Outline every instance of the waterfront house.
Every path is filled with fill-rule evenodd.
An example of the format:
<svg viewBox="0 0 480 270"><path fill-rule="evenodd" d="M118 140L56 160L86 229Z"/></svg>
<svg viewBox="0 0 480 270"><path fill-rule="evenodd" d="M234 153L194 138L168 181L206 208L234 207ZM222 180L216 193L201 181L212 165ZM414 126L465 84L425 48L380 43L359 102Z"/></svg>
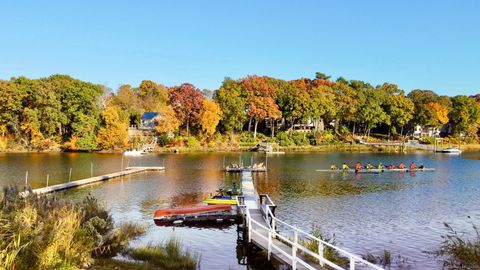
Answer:
<svg viewBox="0 0 480 270"><path fill-rule="evenodd" d="M141 122L138 128L138 129L145 130L154 130L158 122L160 115L158 112L145 112L142 114L141 121Z"/></svg>

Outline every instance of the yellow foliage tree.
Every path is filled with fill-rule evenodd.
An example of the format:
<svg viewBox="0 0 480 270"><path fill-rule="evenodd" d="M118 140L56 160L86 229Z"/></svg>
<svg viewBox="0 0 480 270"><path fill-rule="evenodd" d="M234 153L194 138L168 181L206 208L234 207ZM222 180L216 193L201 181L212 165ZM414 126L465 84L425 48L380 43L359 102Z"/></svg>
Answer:
<svg viewBox="0 0 480 270"><path fill-rule="evenodd" d="M110 105L102 112L102 116L105 126L100 129L97 136L97 140L98 146L102 149L109 150L113 150L122 149L128 146L128 118L126 115L122 115L122 113L119 107Z"/></svg>
<svg viewBox="0 0 480 270"><path fill-rule="evenodd" d="M177 117L175 112L171 106L167 105L162 108L160 112L160 116L156 127L157 132L162 133L167 133L174 132L178 130L181 124Z"/></svg>
<svg viewBox="0 0 480 270"><path fill-rule="evenodd" d="M435 121L436 120L438 124L443 124L441 125L448 123L449 119L448 116L449 111L447 107L438 103L434 102L429 102L428 104L427 102L426 108L431 112L432 112L435 117Z"/></svg>
<svg viewBox="0 0 480 270"><path fill-rule="evenodd" d="M202 129L207 135L211 135L215 133L216 129L217 126L222 116L222 112L220 107L214 100L203 99L202 109L200 113L200 122Z"/></svg>

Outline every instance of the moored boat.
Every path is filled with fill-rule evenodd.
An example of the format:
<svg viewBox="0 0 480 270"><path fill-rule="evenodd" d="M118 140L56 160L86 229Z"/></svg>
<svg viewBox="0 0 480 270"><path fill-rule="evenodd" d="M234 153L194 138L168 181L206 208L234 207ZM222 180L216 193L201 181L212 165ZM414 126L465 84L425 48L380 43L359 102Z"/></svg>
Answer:
<svg viewBox="0 0 480 270"><path fill-rule="evenodd" d="M451 147L449 148L447 148L437 151L438 152L450 154L461 154L461 150L459 148L455 148Z"/></svg>
<svg viewBox="0 0 480 270"><path fill-rule="evenodd" d="M161 225L180 224L187 222L199 222L210 221L227 220L236 217L235 213L233 213L231 205L222 204L220 205L213 205L201 206L186 208L178 208L164 209L156 210L154 214L154 220L155 224L161 226Z"/></svg>
<svg viewBox="0 0 480 270"><path fill-rule="evenodd" d="M144 152L140 150L127 150L129 151L125 151L123 154L126 156L142 156L140 155L144 154Z"/></svg>

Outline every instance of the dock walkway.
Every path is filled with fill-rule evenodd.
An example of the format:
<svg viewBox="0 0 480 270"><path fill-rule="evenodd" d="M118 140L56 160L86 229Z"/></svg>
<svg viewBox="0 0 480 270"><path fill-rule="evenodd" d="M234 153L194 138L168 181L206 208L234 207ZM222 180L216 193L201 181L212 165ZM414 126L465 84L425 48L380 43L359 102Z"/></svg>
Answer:
<svg viewBox="0 0 480 270"><path fill-rule="evenodd" d="M112 179L124 176L143 172L152 171L161 171L165 170L165 167L127 167L125 170L118 172L102 175L74 181L64 183L35 189L34 188L32 192L36 194L44 194L72 188L91 184L102 181L106 181ZM21 195L27 195L24 191Z"/></svg>
<svg viewBox="0 0 480 270"><path fill-rule="evenodd" d="M367 261L358 256L322 240L287 223L275 217L275 212L276 206L267 194L262 194L258 195L255 189L252 177L252 173L245 171L242 175L242 196L237 196L237 203L239 211L244 217L244 222L248 236L248 241L254 244L267 252L269 261L272 256L281 262L291 266L293 270L301 270L305 269L312 270L323 269L327 266L332 269L343 270L344 268L324 258L324 250L328 248L332 249L341 256L345 258L349 265L348 269L353 270L359 265L362 269L369 269L382 270L384 269ZM312 250L306 246L307 242L318 246L317 252Z"/></svg>

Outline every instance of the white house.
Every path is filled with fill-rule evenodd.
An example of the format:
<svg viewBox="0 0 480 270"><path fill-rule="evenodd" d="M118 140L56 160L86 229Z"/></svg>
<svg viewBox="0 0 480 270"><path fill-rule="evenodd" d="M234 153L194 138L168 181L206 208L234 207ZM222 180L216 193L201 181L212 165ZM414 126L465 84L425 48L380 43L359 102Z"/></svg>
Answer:
<svg viewBox="0 0 480 270"><path fill-rule="evenodd" d="M141 121L141 122L138 128L138 129L147 130L154 130L158 122L160 115L158 112L145 112L142 114Z"/></svg>
<svg viewBox="0 0 480 270"><path fill-rule="evenodd" d="M417 139L418 139L429 136L430 137L439 137L440 135L440 129L435 127L424 127L420 125L416 125L413 133L413 137Z"/></svg>

